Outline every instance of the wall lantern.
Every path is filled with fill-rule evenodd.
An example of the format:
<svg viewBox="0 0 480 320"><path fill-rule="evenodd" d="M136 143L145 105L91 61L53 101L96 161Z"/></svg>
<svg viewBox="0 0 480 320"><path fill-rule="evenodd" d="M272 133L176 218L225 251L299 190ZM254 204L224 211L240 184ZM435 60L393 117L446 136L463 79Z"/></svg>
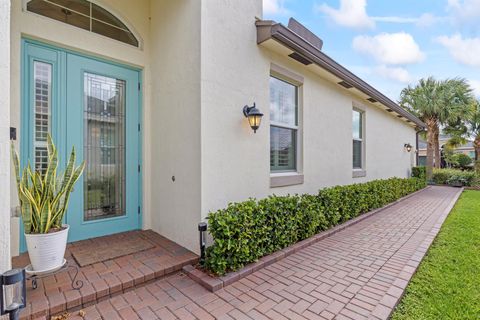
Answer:
<svg viewBox="0 0 480 320"><path fill-rule="evenodd" d="M255 131L254 132L255 134L259 127L260 127L262 116L263 118L263 113L262 113L256 108L256 104L254 102L253 106L249 107L248 105L244 106L243 111L244 116L247 117L251 128Z"/></svg>
<svg viewBox="0 0 480 320"><path fill-rule="evenodd" d="M407 152L411 152L412 148L412 145L410 143L406 143L405 145L404 143L404 148L405 148Z"/></svg>
<svg viewBox="0 0 480 320"><path fill-rule="evenodd" d="M12 269L0 275L0 315L9 314L10 320L18 320L19 318L20 309L25 308L26 302L26 284L25 269Z"/></svg>

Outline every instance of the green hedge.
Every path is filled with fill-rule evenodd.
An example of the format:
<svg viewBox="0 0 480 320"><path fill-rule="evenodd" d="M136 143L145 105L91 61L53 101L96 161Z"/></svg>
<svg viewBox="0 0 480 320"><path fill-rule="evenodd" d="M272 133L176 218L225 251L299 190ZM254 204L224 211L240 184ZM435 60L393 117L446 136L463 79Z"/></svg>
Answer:
<svg viewBox="0 0 480 320"><path fill-rule="evenodd" d="M412 177L414 177L422 179L426 179L426 167L424 166L419 166L417 167L413 167L412 170Z"/></svg>
<svg viewBox="0 0 480 320"><path fill-rule="evenodd" d="M464 171L457 169L433 169L433 175L432 180L437 184L452 184L457 181L462 182L466 186L472 186L476 181L476 175L475 171Z"/></svg>
<svg viewBox="0 0 480 320"><path fill-rule="evenodd" d="M208 229L213 238L213 245L207 248L205 267L210 271L219 275L236 270L267 255L300 241L364 213L383 206L426 186L425 180L416 178L404 179L393 178L386 180L377 180L365 183L321 189L317 195L302 195L272 196L258 201L254 199L239 203L232 203L227 208L211 213L208 217Z"/></svg>

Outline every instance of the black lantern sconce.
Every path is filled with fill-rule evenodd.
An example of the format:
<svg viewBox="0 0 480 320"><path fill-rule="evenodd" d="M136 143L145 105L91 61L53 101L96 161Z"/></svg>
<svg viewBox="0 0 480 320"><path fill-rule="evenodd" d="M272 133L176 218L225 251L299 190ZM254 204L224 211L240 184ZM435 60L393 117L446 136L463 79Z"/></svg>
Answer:
<svg viewBox="0 0 480 320"><path fill-rule="evenodd" d="M8 314L11 320L19 320L19 314L21 309L25 308L26 304L26 278L24 269L12 269L0 275L0 315Z"/></svg>
<svg viewBox="0 0 480 320"><path fill-rule="evenodd" d="M205 262L205 255L206 241L205 234L207 230L207 223L203 222L200 222L198 225L199 236L200 252L200 265L202 265L203 266Z"/></svg>
<svg viewBox="0 0 480 320"><path fill-rule="evenodd" d="M407 152L411 152L412 148L412 145L410 143L406 143L405 145L404 143L404 148L405 148Z"/></svg>
<svg viewBox="0 0 480 320"><path fill-rule="evenodd" d="M244 106L243 111L244 116L247 117L251 128L254 130L254 134L259 129L263 115L256 107L256 105L254 102L253 106L249 107L248 105Z"/></svg>

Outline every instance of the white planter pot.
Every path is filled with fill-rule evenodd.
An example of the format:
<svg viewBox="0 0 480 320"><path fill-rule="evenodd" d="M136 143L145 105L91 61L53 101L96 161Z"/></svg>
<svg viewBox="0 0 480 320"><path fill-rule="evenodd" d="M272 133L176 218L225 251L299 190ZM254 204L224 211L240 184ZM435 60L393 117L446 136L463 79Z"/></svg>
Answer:
<svg viewBox="0 0 480 320"><path fill-rule="evenodd" d="M44 234L25 234L27 247L33 271L42 271L42 272L50 270L57 269L62 266L68 237L69 225L63 225L64 229L60 231Z"/></svg>

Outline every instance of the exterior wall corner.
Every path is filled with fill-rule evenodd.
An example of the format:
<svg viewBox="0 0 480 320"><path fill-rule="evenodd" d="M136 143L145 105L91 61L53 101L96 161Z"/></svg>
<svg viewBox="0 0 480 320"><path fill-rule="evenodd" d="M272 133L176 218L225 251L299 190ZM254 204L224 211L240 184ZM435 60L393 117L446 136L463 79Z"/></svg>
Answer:
<svg viewBox="0 0 480 320"><path fill-rule="evenodd" d="M3 45L0 48L0 86L3 90L0 90L0 191L0 274L11 267L10 240L10 168L10 143L9 138L10 116L10 0L0 0L0 41Z"/></svg>

